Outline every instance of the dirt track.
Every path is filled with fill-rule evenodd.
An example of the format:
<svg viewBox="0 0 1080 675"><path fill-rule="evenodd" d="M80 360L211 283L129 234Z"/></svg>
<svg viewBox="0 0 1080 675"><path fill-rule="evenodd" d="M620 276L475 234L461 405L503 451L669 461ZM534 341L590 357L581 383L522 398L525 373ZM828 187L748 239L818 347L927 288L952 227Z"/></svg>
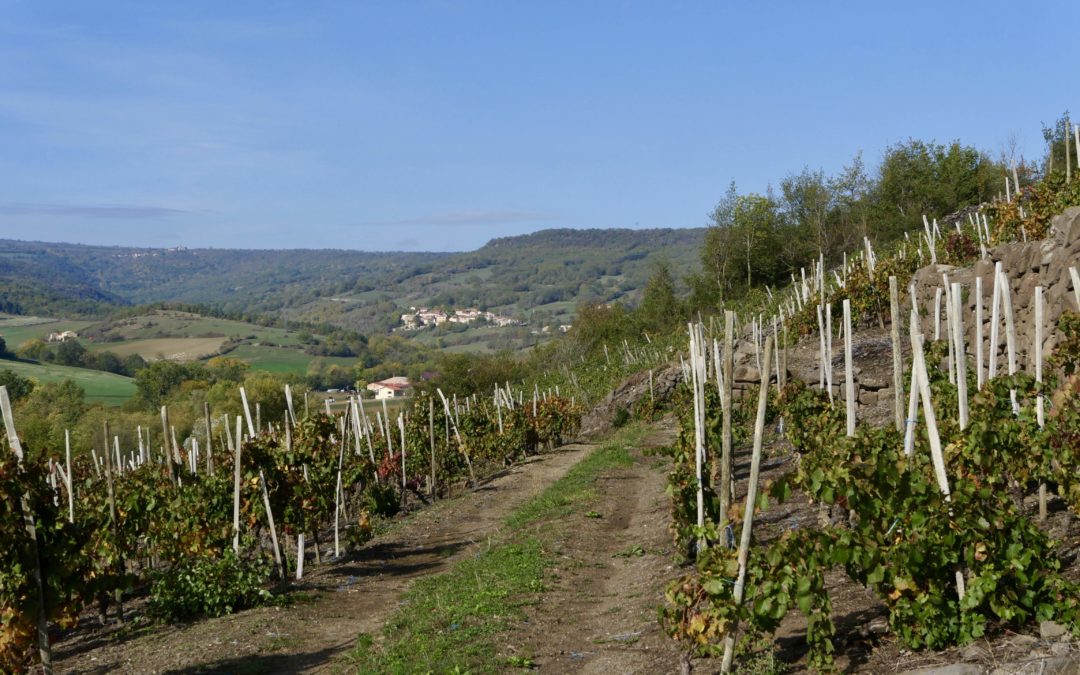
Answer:
<svg viewBox="0 0 1080 675"><path fill-rule="evenodd" d="M337 658L352 648L360 632L376 633L395 608L401 592L417 578L446 571L458 560L473 553L487 538L496 535L510 512L562 476L594 447L590 445L569 445L514 466L490 479L475 491L416 512L354 554L321 566L309 565L309 572L299 586L302 599L287 608L264 607L180 626L155 626L136 622L123 629L81 629L55 645L59 673L137 672L142 673L191 672L223 673L320 672L332 670Z"/></svg>

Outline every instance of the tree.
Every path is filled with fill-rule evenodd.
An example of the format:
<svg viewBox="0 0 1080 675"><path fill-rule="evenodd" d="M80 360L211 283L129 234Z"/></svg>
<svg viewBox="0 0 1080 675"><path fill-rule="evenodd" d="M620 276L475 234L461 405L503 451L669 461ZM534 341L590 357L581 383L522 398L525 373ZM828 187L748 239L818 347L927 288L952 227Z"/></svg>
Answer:
<svg viewBox="0 0 1080 675"><path fill-rule="evenodd" d="M35 384L33 380L21 376L9 369L0 370L0 386L4 386L7 388L10 400L14 403L26 397L33 391Z"/></svg>
<svg viewBox="0 0 1080 675"><path fill-rule="evenodd" d="M683 316L683 308L675 293L675 286L670 270L670 264L665 260L660 260L655 263L653 272L644 290L643 298L635 314L639 323L644 330L653 331L660 331L668 329L680 322Z"/></svg>
<svg viewBox="0 0 1080 675"><path fill-rule="evenodd" d="M789 246L795 245L789 254L792 265L803 262L809 253L809 257L832 250L834 245L830 217L830 213L834 206L834 192L823 171L813 171L805 167L799 174L790 174L780 182L785 217L800 236L796 237L786 237Z"/></svg>
<svg viewBox="0 0 1080 675"><path fill-rule="evenodd" d="M192 377L192 369L186 364L182 364L166 360L158 360L143 369L134 377L138 397L150 407L157 408L164 404L166 398L184 382Z"/></svg>
<svg viewBox="0 0 1080 675"><path fill-rule="evenodd" d="M79 367L84 365L87 354L87 350L81 343L76 340L65 340L56 347L55 354L55 358L56 362L62 365Z"/></svg>

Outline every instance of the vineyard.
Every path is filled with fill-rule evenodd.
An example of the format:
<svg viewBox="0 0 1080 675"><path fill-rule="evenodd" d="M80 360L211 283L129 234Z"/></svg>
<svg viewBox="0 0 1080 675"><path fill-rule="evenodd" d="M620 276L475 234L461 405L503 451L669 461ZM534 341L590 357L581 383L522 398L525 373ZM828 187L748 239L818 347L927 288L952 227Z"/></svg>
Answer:
<svg viewBox="0 0 1080 675"><path fill-rule="evenodd" d="M669 479L674 541L695 569L669 585L660 619L667 633L697 656L719 657L724 673L739 661L772 655L774 636L791 611L805 616L806 666L819 671L835 670L836 630L827 576L837 569L884 607L889 632L905 650L940 650L1041 623L1080 635L1080 584L1068 568L1076 554L1061 550L1047 529L1048 505L1054 494L1071 518L1080 510L1080 318L1080 285L1076 265L1080 250L1077 208L1051 219L1080 200L1077 185L1055 175L1015 196L954 217L945 236L937 222L880 257L869 244L831 275L818 265L767 304L770 314L751 315L742 331L735 331L736 313L728 311L723 332L715 322L692 325L685 388L676 407L682 431L670 451L675 464ZM857 331L880 333L892 329L875 360L892 362L892 382L864 391L855 382L852 354ZM796 497L817 509L816 523L791 523L758 536L754 523ZM772 463L786 467L758 486L765 445ZM734 467L732 447L753 446L748 466ZM798 379L788 371L789 347L804 352ZM749 470L745 493L736 500L734 470ZM857 418L868 399L876 404L876 424Z"/></svg>
<svg viewBox="0 0 1080 675"><path fill-rule="evenodd" d="M167 407L161 410L164 446L152 451L147 430L138 430L139 448L124 449L105 423L102 450L22 448L5 389L0 390L7 435L0 465L7 527L0 595L4 614L0 650L0 670L21 671L37 658L50 670L50 631L71 627L92 607L101 623L125 620L124 601L145 596L150 614L167 621L225 614L254 605L275 602L290 580L302 578L306 554L311 551L318 563L332 540L334 557L369 540L375 518L393 514L407 504L425 503L475 482L479 476L573 436L582 410L571 400L553 392L496 390L491 398L448 399L439 391L414 397L411 406L394 420L378 409L370 416L356 398L340 417L314 410L297 418L290 401L284 418L265 424L253 420L245 391L239 391L246 415L214 424L205 410L208 436L178 444ZM214 450L212 430L226 440Z"/></svg>

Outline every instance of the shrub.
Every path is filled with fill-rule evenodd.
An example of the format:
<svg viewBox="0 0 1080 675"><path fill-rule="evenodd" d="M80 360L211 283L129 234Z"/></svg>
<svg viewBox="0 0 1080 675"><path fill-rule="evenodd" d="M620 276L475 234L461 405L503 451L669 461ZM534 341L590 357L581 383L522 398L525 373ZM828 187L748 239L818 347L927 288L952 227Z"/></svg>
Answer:
<svg viewBox="0 0 1080 675"><path fill-rule="evenodd" d="M177 565L158 575L153 582L149 604L151 614L164 620L175 621L207 616L218 617L245 608L269 602L273 596L264 587L270 575L270 563L264 559L245 560L229 549L219 556L203 555L194 558L187 564Z"/></svg>

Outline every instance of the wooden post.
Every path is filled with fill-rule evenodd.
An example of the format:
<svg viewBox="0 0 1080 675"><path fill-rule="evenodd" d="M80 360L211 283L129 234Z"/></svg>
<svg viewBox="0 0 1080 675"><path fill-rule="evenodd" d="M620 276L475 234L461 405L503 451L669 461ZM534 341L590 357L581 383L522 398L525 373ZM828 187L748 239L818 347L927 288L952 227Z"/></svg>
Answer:
<svg viewBox="0 0 1080 675"><path fill-rule="evenodd" d="M210 412L208 402L204 401L203 408L204 418L204 422L206 429L206 463L207 473L211 476L214 472L214 468L212 456L212 428Z"/></svg>
<svg viewBox="0 0 1080 675"><path fill-rule="evenodd" d="M694 412L695 469L697 514L696 523L699 529L704 526L704 505L703 468L705 447L704 434L704 381L705 377L703 359L699 342L702 338L700 324L688 323L689 339L689 353ZM702 537L698 542L698 552L702 551L707 543Z"/></svg>
<svg viewBox="0 0 1080 675"><path fill-rule="evenodd" d="M177 478L173 463L173 454L169 444L169 431L170 427L167 406L161 406L161 416L163 431L162 444L164 451L164 457L168 472L169 482L175 485L177 482Z"/></svg>
<svg viewBox="0 0 1080 675"><path fill-rule="evenodd" d="M1036 382L1041 384L1043 380L1042 366L1043 356L1043 343L1044 299L1042 286L1036 286L1034 290L1035 314L1034 356L1035 362L1035 376ZM1040 482L1038 495L1039 501L1039 521L1045 521L1048 515L1047 508L1047 487L1045 482ZM1036 410L1037 422L1040 428L1044 428L1045 422L1045 415L1044 400L1041 392L1036 399Z"/></svg>
<svg viewBox="0 0 1080 675"><path fill-rule="evenodd" d="M898 431L902 431L904 418L903 401L904 391L902 354L900 344L900 330L901 318L898 285L898 279L894 276L889 276L891 324L891 335L893 350L893 375L895 424Z"/></svg>
<svg viewBox="0 0 1080 675"><path fill-rule="evenodd" d="M241 475L241 455L242 451L241 428L241 420L238 416L236 422L237 427L236 432L236 438L234 456L234 467L233 534L233 548L235 553L239 554L240 530L240 497Z"/></svg>
<svg viewBox="0 0 1080 675"><path fill-rule="evenodd" d="M758 486L768 392L767 375L763 375L759 393L750 473L744 509L744 516L738 552L739 569L734 590L734 602L736 606L741 605L744 597L746 570ZM724 641L724 655L720 672L730 672L734 654L736 621L733 622ZM767 373L770 366L772 336L767 336L765 342L763 372Z"/></svg>
<svg viewBox="0 0 1080 675"><path fill-rule="evenodd" d="M819 332L819 340L820 346L819 351L820 361L819 384L819 389L824 390L826 386L826 370L827 366L826 347L826 332L824 328L822 306L819 304L816 308Z"/></svg>
<svg viewBox="0 0 1080 675"><path fill-rule="evenodd" d="M935 413L933 408L928 376L922 344L922 337L918 331L915 317L913 317L910 334L913 356L913 367L916 373L916 377L929 438L932 460L939 489L947 498L950 493Z"/></svg>
<svg viewBox="0 0 1080 675"><path fill-rule="evenodd" d="M297 424L293 403L291 389L290 385L286 384L284 387L287 407L288 421L294 426Z"/></svg>
<svg viewBox="0 0 1080 675"><path fill-rule="evenodd" d="M429 396L429 414L428 418L430 458L430 473L429 496L435 497L436 489L436 455L434 425L434 398Z"/></svg>
<svg viewBox="0 0 1080 675"><path fill-rule="evenodd" d="M983 341L982 276L975 276L975 342L977 389L981 391L985 380L983 350Z"/></svg>
<svg viewBox="0 0 1080 675"><path fill-rule="evenodd" d="M37 618L37 640L43 672L47 675L53 674L51 642L48 633L48 624L45 607L45 597L41 571L35 519L27 491L20 497L20 507L22 512L24 525L29 541L34 564L30 571L39 598L39 608ZM14 424L11 406L6 386L0 385L0 407L9 445L16 456L20 465L23 461L24 455Z"/></svg>
<svg viewBox="0 0 1080 675"><path fill-rule="evenodd" d="M947 502L951 502L951 496L937 424L932 402L928 376L922 344L922 336L918 333L913 316L910 334L911 338L913 355L913 370L916 376L924 413L930 445L932 462L939 488ZM956 570L956 586L959 598L963 599L965 592L965 582L961 570Z"/></svg>
<svg viewBox="0 0 1080 675"><path fill-rule="evenodd" d="M285 580L286 576L274 520L265 477L263 470L260 469L260 482L264 505L267 515L273 549L275 564L278 570L279 578Z"/></svg>
<svg viewBox="0 0 1080 675"><path fill-rule="evenodd" d="M934 307L934 340L935 342L940 340L941 312L941 307L942 289L940 287L935 288Z"/></svg>
<svg viewBox="0 0 1080 675"><path fill-rule="evenodd" d="M340 548L339 525L341 509L342 485L342 471L345 442L344 434L343 432L339 450L339 460L337 470L335 494L334 533L334 542L335 558L340 558Z"/></svg>
<svg viewBox="0 0 1080 675"><path fill-rule="evenodd" d="M401 450L402 484L402 493L401 498L403 507L406 502L407 479L406 464L406 453L405 430L404 419L400 412L397 419L400 436Z"/></svg>
<svg viewBox="0 0 1080 675"><path fill-rule="evenodd" d="M833 380L832 357L833 353L832 338L832 326L831 303L826 303L825 308L826 344L827 367L826 370L826 386L830 403L833 403Z"/></svg>
<svg viewBox="0 0 1080 675"><path fill-rule="evenodd" d="M958 390L959 424L961 430L967 429L968 421L968 402L965 337L962 318L963 310L961 289L960 284L954 282L951 289L953 334L954 350L956 365L956 382Z"/></svg>
<svg viewBox="0 0 1080 675"><path fill-rule="evenodd" d="M725 314L723 368L723 377L724 387L721 393L722 413L722 438L720 479L719 483L720 497L720 529L723 533L727 526L727 519L733 496L732 484L733 480L733 440L732 417L734 343L734 312L726 309Z"/></svg>
<svg viewBox="0 0 1080 675"><path fill-rule="evenodd" d="M1002 290L1001 299L1006 328L1006 341L1008 364L1008 372L1010 376L1015 374L1017 369L1016 340L1016 334L1011 297L1011 286L1006 274L1002 271L1000 276L1002 283ZM1015 389L1010 389L1010 395L1014 412L1018 413L1019 407L1017 402Z"/></svg>
<svg viewBox="0 0 1080 675"><path fill-rule="evenodd" d="M249 438L254 438L256 435L256 429L252 417L250 408L246 394L245 388L241 386L239 389L242 401L244 415L247 425Z"/></svg>
<svg viewBox="0 0 1080 675"><path fill-rule="evenodd" d="M845 343L845 384L847 427L846 435L851 436L855 435L856 419L856 409L854 377L853 368L852 327L850 305L850 299L844 299L843 304Z"/></svg>
<svg viewBox="0 0 1080 675"><path fill-rule="evenodd" d="M297 535L297 553L296 576L296 580L302 580L304 568L305 548L305 540L304 535L302 532Z"/></svg>
<svg viewBox="0 0 1080 675"><path fill-rule="evenodd" d="M997 354L999 347L1000 323L1000 311L1002 291L1002 265L1000 261L995 263L994 284L992 295L991 310L990 341L989 346L987 379L992 379L997 376Z"/></svg>
<svg viewBox="0 0 1080 675"><path fill-rule="evenodd" d="M71 462L71 447L69 430L65 428L65 449L66 471L66 483L68 495L69 522L74 524L73 487L73 482Z"/></svg>

